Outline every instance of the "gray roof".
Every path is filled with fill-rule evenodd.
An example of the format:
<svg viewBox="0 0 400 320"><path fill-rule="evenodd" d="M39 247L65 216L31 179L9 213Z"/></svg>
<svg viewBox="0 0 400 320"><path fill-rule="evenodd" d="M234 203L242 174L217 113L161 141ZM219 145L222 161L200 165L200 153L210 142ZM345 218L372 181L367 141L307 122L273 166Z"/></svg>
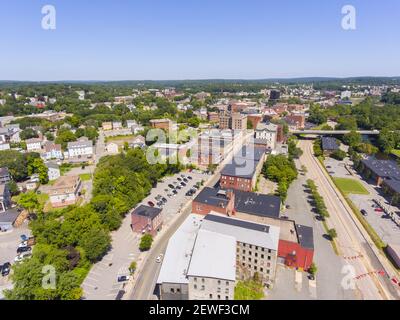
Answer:
<svg viewBox="0 0 400 320"><path fill-rule="evenodd" d="M222 206L226 207L227 206L229 202L229 198L227 196L225 191L216 189L215 188L205 187L197 196L194 200L194 202L196 202L206 204L213 206Z"/></svg>
<svg viewBox="0 0 400 320"><path fill-rule="evenodd" d="M199 230L197 236L193 250L192 256L187 274L189 276L195 276L235 281L236 277L236 241L235 237L208 231L206 230Z"/></svg>
<svg viewBox="0 0 400 320"><path fill-rule="evenodd" d="M0 169L0 176L5 176L9 175L9 171L7 167L3 167L1 168Z"/></svg>
<svg viewBox="0 0 400 320"><path fill-rule="evenodd" d="M277 125L270 123L265 123L261 122L260 124L259 122L256 128L257 131L263 131L276 132L278 127Z"/></svg>
<svg viewBox="0 0 400 320"><path fill-rule="evenodd" d="M396 162L392 160L379 160L374 157L370 157L362 160L362 163L367 167L376 175L382 178L384 178L395 179L400 180L400 168Z"/></svg>
<svg viewBox="0 0 400 320"><path fill-rule="evenodd" d="M396 179L385 179L384 181L386 185L390 187L394 192L399 193L400 193L400 180Z"/></svg>
<svg viewBox="0 0 400 320"><path fill-rule="evenodd" d="M330 137L322 137L322 149L325 150L338 150L339 148L339 144L336 138Z"/></svg>
<svg viewBox="0 0 400 320"><path fill-rule="evenodd" d="M240 151L235 154L234 159L239 159L243 158L244 159L257 161L257 162L262 159L265 154L265 149L263 148L258 147L254 147L254 145L247 145L242 147ZM239 161L237 162L241 163L243 162Z"/></svg>
<svg viewBox="0 0 400 320"><path fill-rule="evenodd" d="M147 206L145 205L141 205L133 211L132 214L148 217L148 218L153 219L158 216L161 212L162 210L158 208Z"/></svg>
<svg viewBox="0 0 400 320"><path fill-rule="evenodd" d="M280 228L279 227L255 223L239 219L212 214L208 214L204 219L202 223L201 229L219 233L235 237L237 242L245 243L265 248L271 249L276 251L278 249Z"/></svg>
<svg viewBox="0 0 400 320"><path fill-rule="evenodd" d="M59 169L59 165L57 163L53 162L48 162L45 164L47 168L58 169Z"/></svg>
<svg viewBox="0 0 400 320"><path fill-rule="evenodd" d="M227 164L221 171L221 175L228 176L243 178L251 179L253 176L255 172L255 170L257 166L257 162L256 162L252 160L246 160L244 164L242 165L238 165L235 163Z"/></svg>
<svg viewBox="0 0 400 320"><path fill-rule="evenodd" d="M14 209L10 209L2 213L0 213L0 223L14 223L17 218L20 214L20 213L18 210Z"/></svg>
<svg viewBox="0 0 400 320"><path fill-rule="evenodd" d="M260 194L252 192L248 192L236 190L234 191L235 197L235 211L260 216L276 218L279 218L280 213L281 201L279 197L270 195Z"/></svg>
<svg viewBox="0 0 400 320"><path fill-rule="evenodd" d="M313 228L311 227L306 226L302 225L296 225L296 229L300 245L304 248L310 249L314 249L313 232Z"/></svg>

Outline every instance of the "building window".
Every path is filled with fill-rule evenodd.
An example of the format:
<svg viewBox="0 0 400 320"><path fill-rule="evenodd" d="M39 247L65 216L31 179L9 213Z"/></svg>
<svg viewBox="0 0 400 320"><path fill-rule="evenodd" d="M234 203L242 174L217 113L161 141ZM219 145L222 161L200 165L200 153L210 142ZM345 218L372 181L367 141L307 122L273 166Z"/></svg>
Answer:
<svg viewBox="0 0 400 320"><path fill-rule="evenodd" d="M218 279L218 285L222 284L221 283L220 279L219 281Z"/></svg>
<svg viewBox="0 0 400 320"><path fill-rule="evenodd" d="M265 271L264 270L261 266L260 271L261 272Z"/></svg>
<svg viewBox="0 0 400 320"><path fill-rule="evenodd" d="M264 254L263 255L262 253L261 258L264 259Z"/></svg>
<svg viewBox="0 0 400 320"><path fill-rule="evenodd" d="M249 251L249 255L252 255L252 251Z"/></svg>
<svg viewBox="0 0 400 320"><path fill-rule="evenodd" d="M256 258L254 262L256 265L258 262L258 260Z"/></svg>
<svg viewBox="0 0 400 320"><path fill-rule="evenodd" d="M175 292L174 288L171 288L170 292L171 290L171 293L175 293Z"/></svg>
<svg viewBox="0 0 400 320"><path fill-rule="evenodd" d="M226 286L229 286L229 282L227 280L226 282Z"/></svg>
<svg viewBox="0 0 400 320"><path fill-rule="evenodd" d="M229 300L229 297L227 296L224 298L227 300Z"/></svg>
<svg viewBox="0 0 400 320"><path fill-rule="evenodd" d="M221 298L221 296L219 295L217 297L219 301Z"/></svg>
<svg viewBox="0 0 400 320"><path fill-rule="evenodd" d="M197 286L198 285L194 284L194 289L197 290Z"/></svg>
<svg viewBox="0 0 400 320"><path fill-rule="evenodd" d="M197 277L195 277L194 280L194 282L197 282Z"/></svg>
<svg viewBox="0 0 400 320"><path fill-rule="evenodd" d="M244 255L246 252L245 250L242 251Z"/></svg>
<svg viewBox="0 0 400 320"><path fill-rule="evenodd" d="M213 295L211 294L209 294L209 298L212 299L213 297Z"/></svg>
<svg viewBox="0 0 400 320"><path fill-rule="evenodd" d="M248 258L248 261L251 262L251 258Z"/></svg>
<svg viewBox="0 0 400 320"><path fill-rule="evenodd" d="M221 288L219 286L217 289L217 293L220 293L221 292Z"/></svg>
<svg viewBox="0 0 400 320"><path fill-rule="evenodd" d="M203 291L205 290L205 286L203 284L201 287L202 292Z"/></svg>
<svg viewBox="0 0 400 320"><path fill-rule="evenodd" d="M257 266L254 266L254 270L257 271Z"/></svg>
<svg viewBox="0 0 400 320"><path fill-rule="evenodd" d="M180 289L178 287L177 289L177 293L180 293Z"/></svg>
<svg viewBox="0 0 400 320"><path fill-rule="evenodd" d="M205 279L203 277L202 279L202 283L205 283Z"/></svg>
<svg viewBox="0 0 400 320"><path fill-rule="evenodd" d="M225 291L226 294L229 294L229 288L226 288Z"/></svg>
<svg viewBox="0 0 400 320"><path fill-rule="evenodd" d="M255 253L255 257L258 257L258 253Z"/></svg>
<svg viewBox="0 0 400 320"><path fill-rule="evenodd" d="M271 260L271 256L268 256L268 260Z"/></svg>

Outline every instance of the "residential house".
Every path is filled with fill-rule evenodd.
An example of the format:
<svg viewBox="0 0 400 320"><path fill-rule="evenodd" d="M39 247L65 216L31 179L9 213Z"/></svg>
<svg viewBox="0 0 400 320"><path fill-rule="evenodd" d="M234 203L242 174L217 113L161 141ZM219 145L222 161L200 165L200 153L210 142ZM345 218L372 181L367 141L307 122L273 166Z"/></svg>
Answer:
<svg viewBox="0 0 400 320"><path fill-rule="evenodd" d="M114 143L115 142L111 142L106 145L106 149L107 153L112 154L118 154L119 152L119 148L118 144Z"/></svg>
<svg viewBox="0 0 400 320"><path fill-rule="evenodd" d="M54 162L48 162L47 161L46 166L48 169L48 175L49 181L53 181L58 179L61 175L60 169L58 165Z"/></svg>
<svg viewBox="0 0 400 320"><path fill-rule="evenodd" d="M122 123L123 122L118 121L114 121L113 123L112 121L112 126L113 130L121 130L123 128Z"/></svg>
<svg viewBox="0 0 400 320"><path fill-rule="evenodd" d="M49 160L54 159L61 160L63 159L63 155L61 145L59 144L54 144L56 143L50 141L46 141L44 144L44 151L42 154L42 158L45 160Z"/></svg>
<svg viewBox="0 0 400 320"><path fill-rule="evenodd" d="M112 122L103 122L102 124L102 128L104 131L108 131L113 129L112 124Z"/></svg>
<svg viewBox="0 0 400 320"><path fill-rule="evenodd" d="M7 167L4 167L0 168L0 184L5 184L11 181L11 177L9 171Z"/></svg>
<svg viewBox="0 0 400 320"><path fill-rule="evenodd" d="M0 212L4 212L7 210L11 207L11 195L8 187L7 184L0 184Z"/></svg>
<svg viewBox="0 0 400 320"><path fill-rule="evenodd" d="M145 145L145 138L142 136L140 135L136 137L133 140L129 145L131 148L135 148L137 147L141 148L145 147L146 143Z"/></svg>
<svg viewBox="0 0 400 320"><path fill-rule="evenodd" d="M94 152L93 141L90 140L86 137L82 137L75 142L70 142L67 144L68 154L69 158L80 158L85 157L90 158L93 156Z"/></svg>
<svg viewBox="0 0 400 320"><path fill-rule="evenodd" d="M29 152L40 152L42 149L42 144L43 140L40 138L33 138L25 140L26 145L28 153Z"/></svg>
<svg viewBox="0 0 400 320"><path fill-rule="evenodd" d="M76 204L80 195L81 185L81 181L79 176L61 176L50 189L49 193L51 205L56 208L59 207L64 207L70 205Z"/></svg>

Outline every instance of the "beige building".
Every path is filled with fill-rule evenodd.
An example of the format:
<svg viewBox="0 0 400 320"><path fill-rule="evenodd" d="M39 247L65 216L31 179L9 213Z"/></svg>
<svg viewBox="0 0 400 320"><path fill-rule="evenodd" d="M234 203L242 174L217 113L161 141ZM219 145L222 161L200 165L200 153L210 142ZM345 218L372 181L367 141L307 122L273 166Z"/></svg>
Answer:
<svg viewBox="0 0 400 320"><path fill-rule="evenodd" d="M79 197L79 193L81 189L81 181L79 176L63 176L58 179L52 187L49 192L51 205L54 207L62 207L72 205L76 203Z"/></svg>

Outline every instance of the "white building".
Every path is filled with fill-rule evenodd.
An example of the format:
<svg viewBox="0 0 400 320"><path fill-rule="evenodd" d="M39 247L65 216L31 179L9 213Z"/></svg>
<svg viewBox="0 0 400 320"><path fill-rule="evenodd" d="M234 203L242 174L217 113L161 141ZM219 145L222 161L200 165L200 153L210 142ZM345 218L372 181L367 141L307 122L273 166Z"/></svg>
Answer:
<svg viewBox="0 0 400 320"><path fill-rule="evenodd" d="M75 142L69 142L67 146L68 152L68 157L70 158L74 158L89 157L93 156L94 151L93 142L86 137L82 137Z"/></svg>
<svg viewBox="0 0 400 320"><path fill-rule="evenodd" d="M341 97L342 101L344 99L350 99L352 95L352 92L347 90L348 91L345 91L341 92Z"/></svg>
<svg viewBox="0 0 400 320"><path fill-rule="evenodd" d="M11 149L10 144L6 142L2 142L1 144L0 142L0 151L9 150Z"/></svg>
<svg viewBox="0 0 400 320"><path fill-rule="evenodd" d="M46 165L48 169L48 175L49 181L57 180L61 175L59 167L56 163L52 162L47 162Z"/></svg>
<svg viewBox="0 0 400 320"><path fill-rule="evenodd" d="M34 138L26 140L25 141L26 145L28 153L29 152L30 152L37 151L35 152L41 151L42 141L42 139L38 138Z"/></svg>
<svg viewBox="0 0 400 320"><path fill-rule="evenodd" d="M270 123L259 123L255 131L255 138L256 140L260 140L266 142L267 146L267 148L275 149L276 145L278 127L277 125Z"/></svg>
<svg viewBox="0 0 400 320"><path fill-rule="evenodd" d="M106 149L107 153L112 154L118 154L119 152L119 148L118 144L111 142L106 145Z"/></svg>
<svg viewBox="0 0 400 320"><path fill-rule="evenodd" d="M56 144L50 141L47 141L44 145L44 151L42 155L42 157L44 160L48 160L55 159L59 160L63 159L63 155L61 146L60 144Z"/></svg>
<svg viewBox="0 0 400 320"><path fill-rule="evenodd" d="M78 200L81 187L81 181L79 176L64 176L59 178L49 191L51 205L54 207L62 207L75 204Z"/></svg>

